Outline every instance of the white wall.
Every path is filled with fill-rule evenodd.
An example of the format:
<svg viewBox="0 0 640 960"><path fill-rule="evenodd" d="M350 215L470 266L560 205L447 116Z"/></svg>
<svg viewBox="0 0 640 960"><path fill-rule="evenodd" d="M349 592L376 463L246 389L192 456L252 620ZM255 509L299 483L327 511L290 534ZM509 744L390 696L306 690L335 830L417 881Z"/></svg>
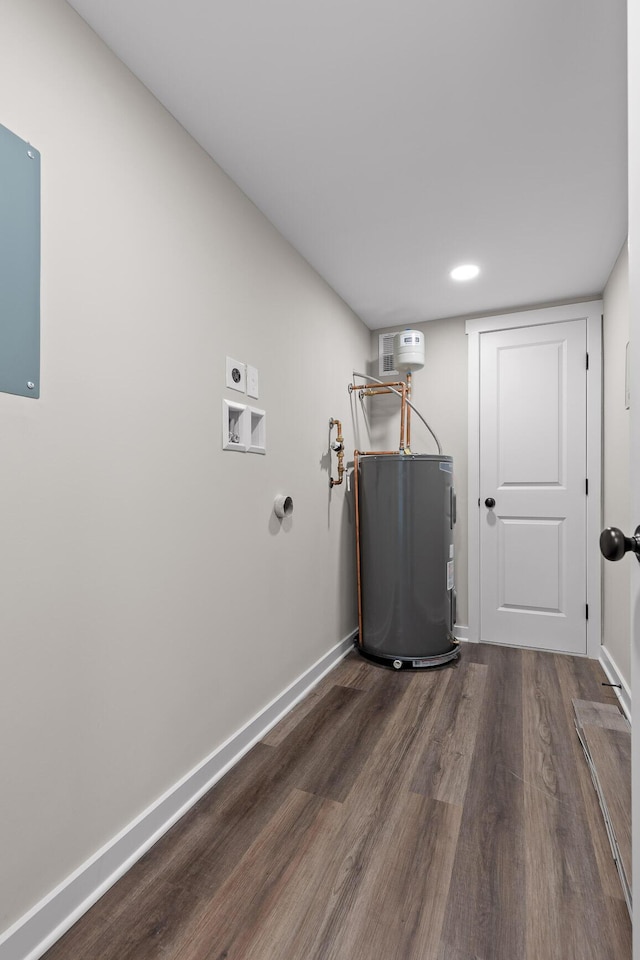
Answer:
<svg viewBox="0 0 640 960"><path fill-rule="evenodd" d="M454 481L457 497L457 523L454 534L456 563L457 625L467 626L468 620L468 601L467 500L468 494L467 417L467 342L464 317L416 324L411 327L423 332L425 339L425 367L412 375L412 400L438 436L443 454L452 456L454 461ZM371 426L371 439L375 449L396 449L399 444L399 401L391 395L366 400ZM433 440L419 419L413 415L411 448L414 453L436 454L437 449ZM371 363L365 373L378 377L378 346L380 334L404 329L403 326L374 331L371 335Z"/></svg>
<svg viewBox="0 0 640 960"><path fill-rule="evenodd" d="M628 251L625 243L606 285L603 298L604 325L603 332L603 526L617 526L627 534L634 525L630 513L629 459L630 455L629 410L625 409L625 363L626 345L629 340L629 270ZM630 685L630 589L631 561L603 562L603 643L624 680Z"/></svg>
<svg viewBox="0 0 640 960"><path fill-rule="evenodd" d="M354 432L346 383L370 353L370 333L62 0L3 0L0 11L0 122L42 151L42 400L36 401L0 394L1 469L0 474L0 730L0 933L356 626L352 522L344 487L328 493L328 418L343 418L348 447L368 442ZM224 390L224 358L226 353L260 368L260 406L267 410L268 455L264 457L221 451L221 400ZM281 527L271 515L274 495L292 494L296 513Z"/></svg>

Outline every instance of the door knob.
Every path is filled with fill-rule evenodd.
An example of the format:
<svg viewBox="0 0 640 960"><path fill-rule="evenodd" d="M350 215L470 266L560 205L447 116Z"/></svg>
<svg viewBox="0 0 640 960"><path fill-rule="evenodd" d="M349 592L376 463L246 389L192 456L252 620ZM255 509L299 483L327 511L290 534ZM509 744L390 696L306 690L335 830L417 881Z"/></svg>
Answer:
<svg viewBox="0 0 640 960"><path fill-rule="evenodd" d="M640 525L635 529L633 537L626 537L620 529L615 527L610 527L603 530L600 536L600 549L602 554L607 560L614 561L618 561L628 552L632 552L636 555L636 559L640 562Z"/></svg>
<svg viewBox="0 0 640 960"><path fill-rule="evenodd" d="M494 508L496 504L496 503L495 499L493 497L489 497L485 499L485 506L490 509Z"/></svg>

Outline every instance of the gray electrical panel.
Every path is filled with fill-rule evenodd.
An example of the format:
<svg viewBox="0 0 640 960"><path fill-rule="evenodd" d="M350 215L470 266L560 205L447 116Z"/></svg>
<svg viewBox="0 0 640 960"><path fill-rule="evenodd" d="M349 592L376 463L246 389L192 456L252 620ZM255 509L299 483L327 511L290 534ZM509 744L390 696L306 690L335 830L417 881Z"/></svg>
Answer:
<svg viewBox="0 0 640 960"><path fill-rule="evenodd" d="M40 394L40 154L36 149L0 124L0 391L31 398L38 398Z"/></svg>
<svg viewBox="0 0 640 960"><path fill-rule="evenodd" d="M452 483L453 462L449 456L401 455L394 456L363 456L359 462L359 510L362 630L359 649L372 656L415 667L436 665L457 656L458 649L452 633L455 610L453 536L455 517L455 496Z"/></svg>

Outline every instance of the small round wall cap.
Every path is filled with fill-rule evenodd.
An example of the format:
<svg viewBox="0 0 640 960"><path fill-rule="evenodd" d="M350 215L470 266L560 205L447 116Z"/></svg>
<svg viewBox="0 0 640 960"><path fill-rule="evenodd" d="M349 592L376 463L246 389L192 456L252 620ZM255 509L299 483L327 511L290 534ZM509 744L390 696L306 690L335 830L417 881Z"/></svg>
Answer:
<svg viewBox="0 0 640 960"><path fill-rule="evenodd" d="M275 498L274 505L274 511L277 517L281 519L291 515L293 511L293 500L291 496L285 495L279 495Z"/></svg>

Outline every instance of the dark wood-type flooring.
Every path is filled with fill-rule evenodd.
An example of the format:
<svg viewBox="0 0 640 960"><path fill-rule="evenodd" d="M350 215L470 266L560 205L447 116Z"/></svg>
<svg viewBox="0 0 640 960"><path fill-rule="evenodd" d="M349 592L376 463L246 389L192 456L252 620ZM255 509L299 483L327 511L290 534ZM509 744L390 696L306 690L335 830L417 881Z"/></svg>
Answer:
<svg viewBox="0 0 640 960"><path fill-rule="evenodd" d="M466 960L630 960L630 922L590 774L574 727L572 699L614 702L597 663L585 659L465 643L459 662L433 671L398 671L365 662L354 652L154 846L46 955L46 960Z"/></svg>
<svg viewBox="0 0 640 960"><path fill-rule="evenodd" d="M592 776L601 807L612 849L612 855L616 863L625 897L631 912L632 840L631 773L631 726L615 705L573 700L577 729Z"/></svg>

